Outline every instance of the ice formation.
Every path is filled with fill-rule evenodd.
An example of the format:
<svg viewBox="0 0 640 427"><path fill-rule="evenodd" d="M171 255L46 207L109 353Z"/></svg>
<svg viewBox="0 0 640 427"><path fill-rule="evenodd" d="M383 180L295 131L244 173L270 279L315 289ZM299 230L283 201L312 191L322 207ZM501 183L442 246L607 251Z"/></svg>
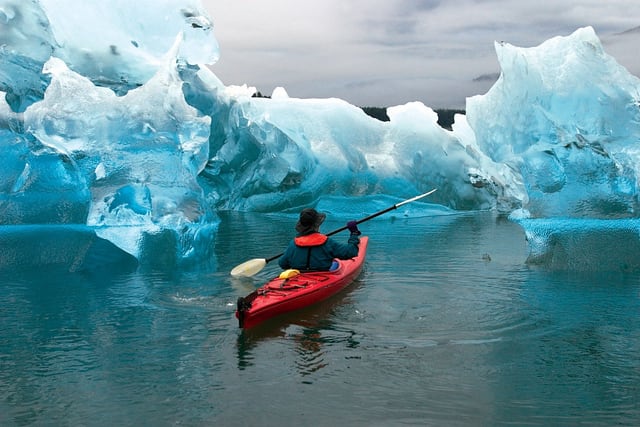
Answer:
<svg viewBox="0 0 640 427"><path fill-rule="evenodd" d="M225 86L208 67L219 58L212 20L197 0L167 0L156 2L28 0L0 0L0 129L0 211L3 225L52 224L81 225L141 261L160 240L173 249L177 261L207 258L211 253L220 210L287 212L309 205L327 205L338 212L355 199L374 208L377 199L408 197L438 187L432 201L452 210L491 210L514 216L535 240L535 231L526 225L538 218L555 217L613 219L639 217L637 204L640 124L640 82L603 51L599 39L589 26L529 49L502 43L495 43L502 76L488 93L467 99L467 115L458 115L451 131L439 127L435 111L419 102L388 108L389 122L380 122L341 99L294 99L279 87L270 98L256 98L252 87Z"/></svg>
<svg viewBox="0 0 640 427"><path fill-rule="evenodd" d="M518 171L526 187L527 201L524 205L534 217L564 216L582 218L638 217L637 182L640 171L637 144L640 137L640 80L630 74L604 51L593 29L589 27L580 29L568 37L556 37L534 48L522 49L503 43L495 44L502 71L499 80L486 95L468 98L466 111L467 119L474 131L477 144L493 161L510 165Z"/></svg>

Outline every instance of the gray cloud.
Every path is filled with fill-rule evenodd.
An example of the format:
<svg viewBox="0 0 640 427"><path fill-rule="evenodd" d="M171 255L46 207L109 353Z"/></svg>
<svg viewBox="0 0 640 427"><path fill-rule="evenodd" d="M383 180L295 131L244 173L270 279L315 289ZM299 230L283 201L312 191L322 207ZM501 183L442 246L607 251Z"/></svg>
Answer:
<svg viewBox="0 0 640 427"><path fill-rule="evenodd" d="M419 100L432 107L464 108L466 97L486 93L494 80L480 77L499 73L499 66L494 49L494 41L505 41L516 46L528 47L538 45L551 37L568 35L580 27L593 26L608 52L635 75L640 75L640 59L636 53L640 38L637 18L640 14L640 3L635 0L598 0L541 2L519 2L503 0L461 0L455 1L415 0L306 0L302 2L298 0L202 0L213 18L215 33L221 47L221 60L211 68L225 84L245 84L256 87L263 93L270 93L276 86L283 86L291 96L303 98L341 98L356 105L387 106Z"/></svg>

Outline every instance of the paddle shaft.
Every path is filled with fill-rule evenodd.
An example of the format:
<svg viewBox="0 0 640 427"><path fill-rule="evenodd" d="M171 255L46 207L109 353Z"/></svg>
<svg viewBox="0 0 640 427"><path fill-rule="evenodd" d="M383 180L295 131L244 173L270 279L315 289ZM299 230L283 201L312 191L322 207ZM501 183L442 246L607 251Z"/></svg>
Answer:
<svg viewBox="0 0 640 427"><path fill-rule="evenodd" d="M435 192L437 189L433 189L428 192L423 194L401 202L380 211L361 219L357 220L356 224L362 223L377 217L397 208L405 204L407 204L425 197ZM346 225L337 229L326 234L327 236L331 236L347 229L348 228ZM274 260L282 256L285 253L281 253L270 258L265 259L266 263Z"/></svg>

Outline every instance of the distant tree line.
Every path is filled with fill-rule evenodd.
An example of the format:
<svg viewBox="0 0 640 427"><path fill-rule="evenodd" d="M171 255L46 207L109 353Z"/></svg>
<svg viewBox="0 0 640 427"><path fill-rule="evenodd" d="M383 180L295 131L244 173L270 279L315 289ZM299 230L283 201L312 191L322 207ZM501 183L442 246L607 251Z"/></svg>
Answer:
<svg viewBox="0 0 640 427"><path fill-rule="evenodd" d="M438 125L446 129L451 130L454 122L454 118L455 114L465 114L465 110L451 109L437 109L433 110L438 114ZM388 121L390 120L386 112L386 107L361 107L364 112L368 115L381 121Z"/></svg>
<svg viewBox="0 0 640 427"><path fill-rule="evenodd" d="M438 124L443 128L451 130L455 114L465 114L465 110L451 109L436 109L434 110L438 115ZM390 121L386 111L386 107L360 107L366 114L381 121ZM270 96L264 95L259 91L258 91L251 96L259 98L270 98Z"/></svg>

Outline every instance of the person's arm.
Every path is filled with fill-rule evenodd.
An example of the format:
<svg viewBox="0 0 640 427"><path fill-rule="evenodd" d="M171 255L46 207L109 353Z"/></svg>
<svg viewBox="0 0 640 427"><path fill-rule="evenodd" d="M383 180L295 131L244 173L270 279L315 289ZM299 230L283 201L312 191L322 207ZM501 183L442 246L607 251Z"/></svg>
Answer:
<svg viewBox="0 0 640 427"><path fill-rule="evenodd" d="M360 240L357 235L352 234L346 244L338 242L330 238L327 242L328 245L330 245L330 253L333 258L342 259L349 259L358 255L359 249L358 245Z"/></svg>
<svg viewBox="0 0 640 427"><path fill-rule="evenodd" d="M330 240L332 246L331 249L333 257L340 259L347 259L352 258L358 255L360 238L359 237L361 233L357 226L357 224L354 220L347 223L347 227L351 233L349 238L346 244L342 244L332 240Z"/></svg>

